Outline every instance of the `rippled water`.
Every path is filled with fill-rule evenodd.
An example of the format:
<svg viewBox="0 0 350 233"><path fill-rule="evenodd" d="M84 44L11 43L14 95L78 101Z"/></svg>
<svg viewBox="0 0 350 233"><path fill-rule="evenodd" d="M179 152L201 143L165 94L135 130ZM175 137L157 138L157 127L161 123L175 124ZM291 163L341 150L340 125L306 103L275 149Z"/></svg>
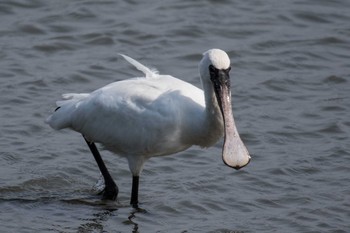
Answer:
<svg viewBox="0 0 350 233"><path fill-rule="evenodd" d="M0 4L0 166L0 232L349 232L350 226L350 54L350 2L346 0L237 1L233 0L210 1L104 1L2 0ZM237 125L252 156L252 162L244 169L235 171L225 166L221 159L220 141L215 147L206 150L192 148L178 155L152 159L146 165L140 182L140 200L143 211L137 212L128 205L131 186L131 179L126 161L106 151L101 152L120 188L119 202L102 202L92 189L99 176L97 167L81 136L68 130L54 131L44 124L44 120L52 110L61 93L91 91L111 82L138 75L117 53L123 53L159 69L160 73L174 75L200 87L197 66L202 52L217 46L229 52L232 63L232 79L233 107Z"/></svg>

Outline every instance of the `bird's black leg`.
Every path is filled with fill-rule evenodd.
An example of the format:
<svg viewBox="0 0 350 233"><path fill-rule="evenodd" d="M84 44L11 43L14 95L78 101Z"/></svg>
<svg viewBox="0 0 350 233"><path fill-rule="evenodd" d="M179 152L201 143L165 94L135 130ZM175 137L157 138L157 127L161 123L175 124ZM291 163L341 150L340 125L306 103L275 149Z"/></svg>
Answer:
<svg viewBox="0 0 350 233"><path fill-rule="evenodd" d="M132 185L131 199L130 203L134 208L138 208L138 197L139 181L139 176L133 176Z"/></svg>
<svg viewBox="0 0 350 233"><path fill-rule="evenodd" d="M97 149L96 145L92 142L89 142L84 136L84 138L90 149L95 159L102 174L104 178L105 183L105 187L103 192L103 199L114 200L117 198L118 192L118 188L116 184L110 174L107 168L104 163L100 154Z"/></svg>

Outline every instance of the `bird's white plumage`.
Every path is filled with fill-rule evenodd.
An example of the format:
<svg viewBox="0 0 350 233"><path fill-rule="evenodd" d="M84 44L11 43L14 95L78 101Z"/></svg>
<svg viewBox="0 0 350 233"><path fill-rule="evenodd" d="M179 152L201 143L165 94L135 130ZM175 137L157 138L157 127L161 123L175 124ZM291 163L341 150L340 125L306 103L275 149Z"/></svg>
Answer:
<svg viewBox="0 0 350 233"><path fill-rule="evenodd" d="M136 176L141 172L144 161L153 156L158 156L170 154L181 151L193 145L205 147L213 145L223 134L223 120L208 74L207 65L211 64L220 69L227 69L230 65L230 61L226 53L217 49L212 49L205 53L199 67L204 91L186 82L168 75L161 75L129 57L122 55L129 62L146 75L142 78L135 78L112 83L101 88L89 94L63 94L63 100L57 102L58 110L48 117L46 121L53 129L70 128L83 134L88 140L101 143L110 150L128 159L131 172Z"/></svg>
<svg viewBox="0 0 350 233"><path fill-rule="evenodd" d="M209 50L203 54L207 61L207 63L211 63L212 65L218 69L225 69L229 68L230 64L230 60L226 52L223 51L218 49L212 49L210 50Z"/></svg>
<svg viewBox="0 0 350 233"><path fill-rule="evenodd" d="M146 78L153 78L158 77L158 71L155 69L151 69L145 66L132 58L127 56L123 54L120 54L121 56L131 64L135 66L137 69L144 73Z"/></svg>

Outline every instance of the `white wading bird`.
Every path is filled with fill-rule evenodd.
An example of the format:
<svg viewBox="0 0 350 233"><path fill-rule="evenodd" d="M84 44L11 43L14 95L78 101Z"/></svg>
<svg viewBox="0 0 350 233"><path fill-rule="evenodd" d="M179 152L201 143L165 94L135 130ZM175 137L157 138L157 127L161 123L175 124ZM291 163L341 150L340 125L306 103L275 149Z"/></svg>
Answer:
<svg viewBox="0 0 350 233"><path fill-rule="evenodd" d="M45 120L52 128L57 129L69 128L82 134L86 141L95 159L104 178L105 186L102 198L115 200L118 194L118 188L108 171L94 143L101 143L109 150L127 158L133 178L130 205L138 207L138 194L139 176L143 168L145 161L151 157L167 155L182 151L194 145L205 147L213 146L224 134L222 157L225 164L236 169L242 168L250 162L250 156L237 131L232 114L230 83L230 59L224 51L217 49L211 49L203 54L203 57L199 65L199 71L204 91L186 82L168 75L161 75L129 57L122 55L125 59L145 74L145 77L131 79L115 82L96 90L91 93L73 94L63 94L63 101L58 101L56 111Z"/></svg>

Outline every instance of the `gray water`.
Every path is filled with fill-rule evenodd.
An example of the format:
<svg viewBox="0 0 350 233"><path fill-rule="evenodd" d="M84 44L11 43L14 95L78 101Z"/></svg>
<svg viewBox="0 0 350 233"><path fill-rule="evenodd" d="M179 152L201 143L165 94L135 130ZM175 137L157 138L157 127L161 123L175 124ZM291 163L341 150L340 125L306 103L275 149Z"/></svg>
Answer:
<svg viewBox="0 0 350 233"><path fill-rule="evenodd" d="M0 232L350 232L350 2L346 0L297 0L281 1L275 0L167 1L137 1L1 0L0 8ZM234 114L239 131L252 156L252 161L246 168L236 171L224 165L221 159L221 140L215 147L204 149L194 147L176 155L151 159L146 165L140 181L140 207L145 211L136 211L129 206L131 177L125 160L101 148L101 152L120 189L118 202L103 202L92 188L99 177L99 171L82 137L77 133L67 130L55 131L43 123L62 93L91 91L111 82L141 75L117 55L126 54L149 66L158 68L161 74L170 74L200 87L197 66L203 52L215 47L226 50L231 57L232 67L231 75Z"/></svg>

